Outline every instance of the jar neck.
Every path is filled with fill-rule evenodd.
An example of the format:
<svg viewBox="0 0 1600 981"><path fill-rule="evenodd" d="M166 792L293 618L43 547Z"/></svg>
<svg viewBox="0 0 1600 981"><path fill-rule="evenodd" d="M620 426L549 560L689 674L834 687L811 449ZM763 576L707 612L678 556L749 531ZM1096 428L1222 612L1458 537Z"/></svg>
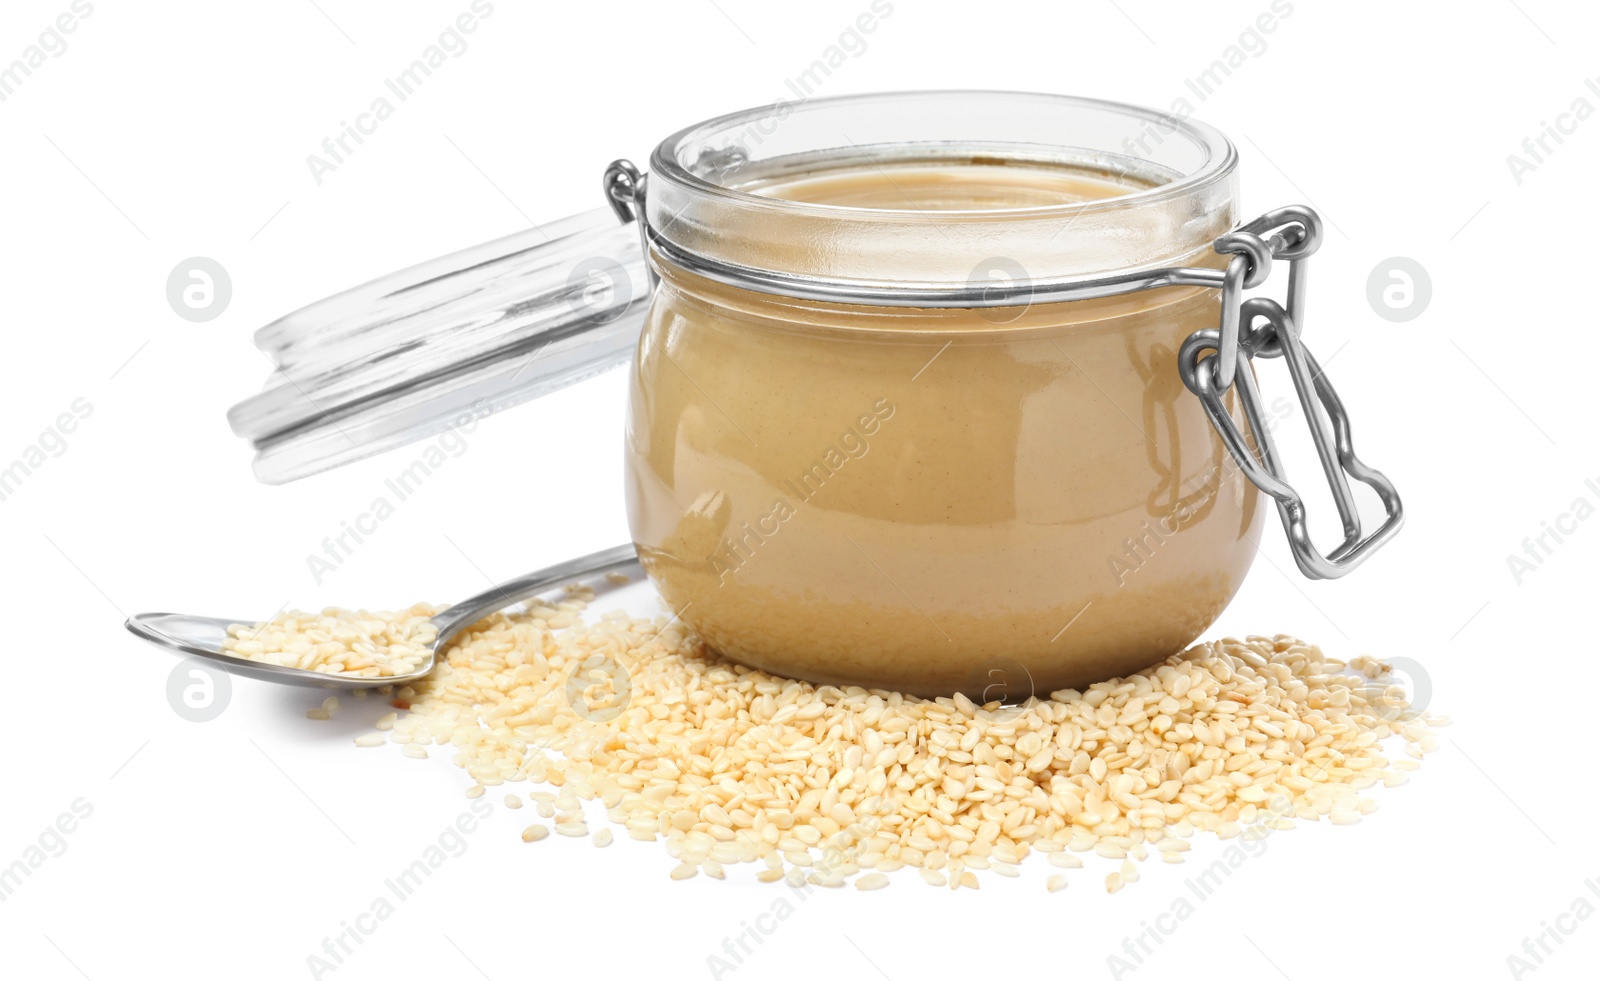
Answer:
<svg viewBox="0 0 1600 981"><path fill-rule="evenodd" d="M808 102L783 119L740 113L691 128L665 141L653 156L646 215L666 249L718 263L837 283L894 288L970 282L995 276L1033 281L1109 275L1186 263L1235 225L1236 159L1232 146L1214 130L1130 107L1061 97L1000 93L912 93ZM762 120L777 124L763 135Z"/></svg>

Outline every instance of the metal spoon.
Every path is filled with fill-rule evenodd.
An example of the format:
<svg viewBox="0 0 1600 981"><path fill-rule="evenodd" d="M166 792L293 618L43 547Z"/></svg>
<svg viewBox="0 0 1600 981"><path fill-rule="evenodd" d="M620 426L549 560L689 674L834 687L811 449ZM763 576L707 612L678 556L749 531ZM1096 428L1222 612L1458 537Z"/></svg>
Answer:
<svg viewBox="0 0 1600 981"><path fill-rule="evenodd" d="M441 611L430 619L438 632L426 663L408 674L388 677L349 676L325 673L255 661L226 653L222 649L229 625L256 622L252 620L216 618L167 613L144 613L131 616L124 624L131 633L153 644L179 654L206 658L220 663L232 674L283 684L324 688L353 689L405 684L430 674L438 655L458 633L484 616L577 578L638 567L634 545L624 544L539 570L496 586Z"/></svg>

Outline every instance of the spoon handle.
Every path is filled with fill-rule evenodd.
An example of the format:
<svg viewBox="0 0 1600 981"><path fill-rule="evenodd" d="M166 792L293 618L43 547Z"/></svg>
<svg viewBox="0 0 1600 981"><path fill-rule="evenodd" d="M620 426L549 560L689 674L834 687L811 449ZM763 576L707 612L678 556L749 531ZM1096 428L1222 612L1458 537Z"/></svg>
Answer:
<svg viewBox="0 0 1600 981"><path fill-rule="evenodd" d="M433 616L438 633L434 648L441 651L456 634L489 613L494 612L578 577L613 571L635 564L638 558L633 544L627 543L541 569L508 581L462 601Z"/></svg>

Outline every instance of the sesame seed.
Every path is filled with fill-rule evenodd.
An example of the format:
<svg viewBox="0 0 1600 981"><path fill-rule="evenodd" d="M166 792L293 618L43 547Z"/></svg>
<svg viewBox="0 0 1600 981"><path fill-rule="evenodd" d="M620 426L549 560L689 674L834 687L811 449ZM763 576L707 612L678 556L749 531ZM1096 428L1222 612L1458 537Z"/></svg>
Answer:
<svg viewBox="0 0 1600 981"><path fill-rule="evenodd" d="M1253 637L1205 642L1137 674L1009 705L979 705L964 696L930 699L786 679L720 659L676 617L583 616L593 592L578 585L561 598L491 615L455 637L427 677L395 688L397 712L378 721L408 757L427 758L429 746L449 747L454 762L481 788L528 781L535 810L563 836L587 836L582 802L598 800L608 821L636 840L660 842L677 861L675 879L755 862L763 879L831 888L913 866L929 884L976 888L984 871L1012 878L1035 849L1057 868L1082 868L1086 852L1119 865L1112 891L1138 879L1138 866L1153 853L1177 863L1196 830L1225 839L1289 829L1324 816L1343 825L1373 812L1360 793L1379 784L1396 787L1424 754L1438 747L1438 719L1412 710L1384 664L1369 658L1340 661L1293 637ZM310 617L234 638L241 644L334 643L337 639ZM402 642L401 626L432 608L415 606L403 616L324 611L350 630ZM568 695L573 678L588 682L580 701Z"/></svg>
<svg viewBox="0 0 1600 981"><path fill-rule="evenodd" d="M225 652L254 661L321 673L370 678L392 677L414 673L427 662L438 632L431 620L433 608L420 604L399 612L370 612L330 609L317 616L291 610L265 623L229 625L222 647ZM337 697L329 697L321 708L330 713L338 708Z"/></svg>

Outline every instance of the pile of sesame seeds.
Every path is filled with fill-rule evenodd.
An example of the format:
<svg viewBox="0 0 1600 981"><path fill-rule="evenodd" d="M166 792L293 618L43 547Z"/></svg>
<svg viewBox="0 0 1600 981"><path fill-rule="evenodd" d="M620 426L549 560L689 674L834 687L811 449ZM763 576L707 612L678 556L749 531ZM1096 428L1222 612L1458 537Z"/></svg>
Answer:
<svg viewBox="0 0 1600 981"><path fill-rule="evenodd" d="M400 677L414 672L426 662L438 632L430 620L435 610L421 603L397 612L352 611L330 608L317 615L292 610L264 623L252 625L230 624L222 651L250 660L323 673L372 678Z"/></svg>
<svg viewBox="0 0 1600 981"><path fill-rule="evenodd" d="M671 878L724 877L728 867L750 863L760 881L878 890L907 875L950 888L979 888L979 872L1014 877L1033 851L1059 870L1045 882L1050 892L1065 888L1085 857L1110 861L1103 887L1114 892L1137 879L1139 861L1181 863L1195 831L1246 838L1312 821L1354 825L1377 808L1367 788L1398 786L1438 742L1431 728L1449 721L1413 709L1380 660L1342 661L1289 636L1202 643L1136 675L1010 705L812 685L720 660L680 623L610 614L586 624L581 612L593 593L574 586L561 601L488 617L457 638L429 678L391 693L398 710L357 744L397 743L412 758L446 747L473 780L468 796L527 783L536 789L506 794L508 808L530 804L538 818L522 834L530 844L554 834L610 845L610 826L591 835L585 805L633 839L663 843L672 859Z"/></svg>

